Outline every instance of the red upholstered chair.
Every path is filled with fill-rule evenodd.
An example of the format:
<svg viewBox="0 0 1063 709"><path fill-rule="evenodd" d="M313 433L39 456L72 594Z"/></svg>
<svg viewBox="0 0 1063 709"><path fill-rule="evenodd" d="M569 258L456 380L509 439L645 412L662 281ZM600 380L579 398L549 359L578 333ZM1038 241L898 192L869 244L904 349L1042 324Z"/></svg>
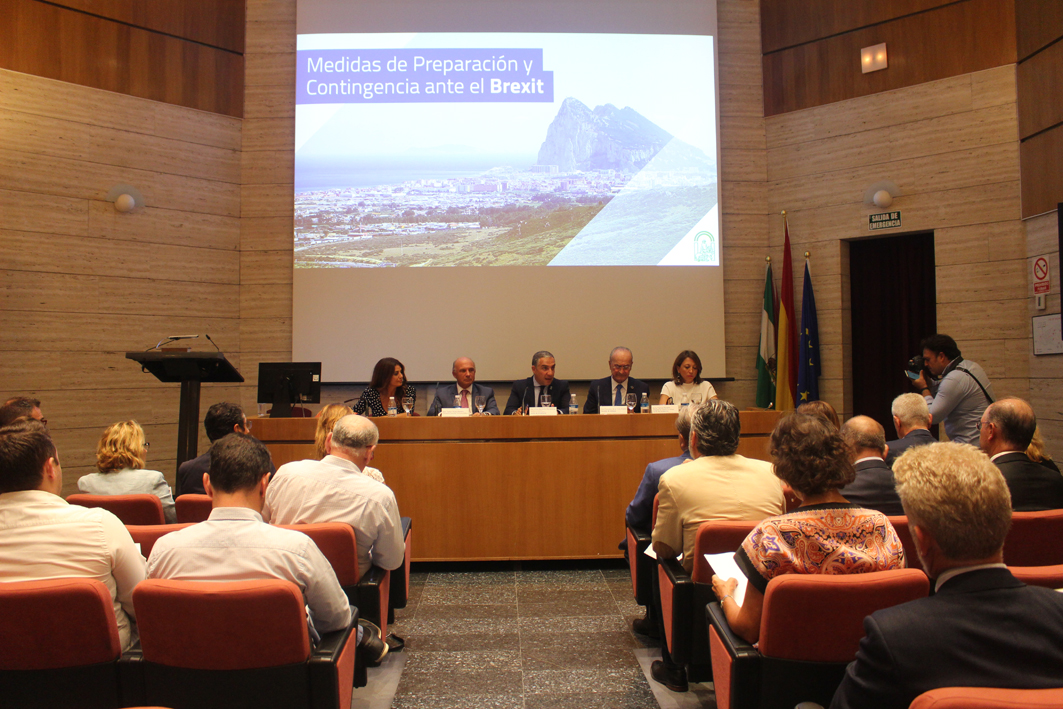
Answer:
<svg viewBox="0 0 1063 709"><path fill-rule="evenodd" d="M212 498L204 494L185 493L175 499L176 514L178 523L195 523L207 520L212 510Z"/></svg>
<svg viewBox="0 0 1063 709"><path fill-rule="evenodd" d="M1063 564L1063 509L1031 512L1013 512L1012 525L1006 538L1004 548L1004 562L1010 566L1033 566Z"/></svg>
<svg viewBox="0 0 1063 709"><path fill-rule="evenodd" d="M302 594L296 585L283 579L230 582L196 582L150 579L138 584L133 593L140 637L140 646L122 656L123 686L131 689L123 695L127 703L156 704L177 709L206 709L251 706L258 708L348 709L351 705L357 647L356 619L349 628L324 635L316 648L311 649Z"/></svg>
<svg viewBox="0 0 1063 709"><path fill-rule="evenodd" d="M178 524L144 525L126 525L126 528L129 532L134 542L140 544L142 556L147 559L150 555L154 545L159 539L166 534L191 526L190 523L180 523Z"/></svg>
<svg viewBox="0 0 1063 709"><path fill-rule="evenodd" d="M1040 586L1052 589L1063 589L1063 565L1055 565L1051 566L1027 567L1012 566L1008 568L1017 579L1028 585Z"/></svg>
<svg viewBox="0 0 1063 709"><path fill-rule="evenodd" d="M388 607L390 592L390 572L375 566L371 567L360 581L357 554L357 544L353 527L344 523L320 523L314 524L277 525L284 528L298 531L310 536L332 566L351 604L359 609L359 616L379 626L383 637L387 637Z"/></svg>
<svg viewBox="0 0 1063 709"><path fill-rule="evenodd" d="M410 574L412 554L412 520L408 517L402 517L400 521L402 526L405 546L403 564L397 569L391 572L391 576L389 584L389 602L388 623L394 622L394 610L405 608L408 602L410 583Z"/></svg>
<svg viewBox="0 0 1063 709"><path fill-rule="evenodd" d="M110 592L101 581L84 578L60 578L40 581L0 583L0 703L5 709L57 707L84 707L99 709L121 706L118 667L121 646Z"/></svg>
<svg viewBox="0 0 1063 709"><path fill-rule="evenodd" d="M632 584L633 596L638 604L645 607L650 607L653 602L653 585L656 565L654 559L644 552L652 544L652 524L650 530L641 530L627 526L626 531L628 563ZM654 496L652 520L655 524L658 508L658 497Z"/></svg>
<svg viewBox="0 0 1063 709"><path fill-rule="evenodd" d="M789 574L776 577L769 582L764 600L759 644L756 648L731 631L719 603L710 603L707 610L716 701L718 709L791 709L800 702L809 701L828 707L849 662L854 660L859 642L864 636L863 619L874 611L927 596L930 582L923 572L915 569L898 570L846 575L817 575Z"/></svg>
<svg viewBox="0 0 1063 709"><path fill-rule="evenodd" d="M710 583L714 572L703 555L736 551L759 521L713 521L700 524L695 541L693 573L687 575L681 563L673 559L658 559L658 578L667 647L675 664L688 665L688 678L692 681L702 681L711 678L711 658L704 616L706 604L717 599Z"/></svg>
<svg viewBox="0 0 1063 709"><path fill-rule="evenodd" d="M72 494L65 499L69 504L87 507L97 507L105 509L111 512L127 525L141 525L164 524L165 520L161 500L153 494L110 495Z"/></svg>
<svg viewBox="0 0 1063 709"><path fill-rule="evenodd" d="M920 695L911 703L910 709L1057 709L1063 705L1063 688L1041 689L1013 689L974 687L952 687L931 690Z"/></svg>
<svg viewBox="0 0 1063 709"><path fill-rule="evenodd" d="M916 550L913 538L908 523L908 518L905 516L889 516L888 519L895 530L903 545L907 568L922 569Z"/></svg>

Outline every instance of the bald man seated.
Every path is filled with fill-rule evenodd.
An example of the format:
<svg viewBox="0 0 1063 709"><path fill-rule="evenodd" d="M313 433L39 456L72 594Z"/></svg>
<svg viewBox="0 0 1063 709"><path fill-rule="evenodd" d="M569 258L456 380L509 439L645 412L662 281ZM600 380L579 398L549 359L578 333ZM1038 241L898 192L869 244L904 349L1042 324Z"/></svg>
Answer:
<svg viewBox="0 0 1063 709"><path fill-rule="evenodd" d="M855 480L841 490L841 494L851 503L889 515L899 516L905 514L896 490L893 472L884 460L888 452L884 429L877 421L866 416L857 416L848 420L840 429L841 435L849 447L856 474Z"/></svg>
<svg viewBox="0 0 1063 709"><path fill-rule="evenodd" d="M1030 459L1025 452L1031 441L1037 425L1035 414L1029 403L1021 399L1008 397L991 404L982 415L979 436L980 446L1002 473L1010 490L1012 506L1015 511L1033 511L1063 508L1063 476L1057 471Z"/></svg>
<svg viewBox="0 0 1063 709"><path fill-rule="evenodd" d="M485 397L485 406L483 411L484 415L499 415L499 411L492 388L475 383L476 367L474 361L467 357L460 357L454 361L452 371L456 383L439 387L427 412L427 416L435 416L440 414L442 409L455 407L456 398L459 407L469 409L474 416L479 414L475 403L476 397L481 396Z"/></svg>

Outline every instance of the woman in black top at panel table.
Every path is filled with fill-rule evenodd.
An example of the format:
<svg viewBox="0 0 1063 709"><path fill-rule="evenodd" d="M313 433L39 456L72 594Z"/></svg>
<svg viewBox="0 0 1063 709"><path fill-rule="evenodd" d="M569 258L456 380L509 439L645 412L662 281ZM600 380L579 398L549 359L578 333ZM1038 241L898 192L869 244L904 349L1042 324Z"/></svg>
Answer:
<svg viewBox="0 0 1063 709"><path fill-rule="evenodd" d="M403 412L403 397L417 398L414 385L407 384L403 364L395 358L387 357L378 361L375 366L370 384L363 392L353 408L354 413L375 417L386 416L390 397L394 397L397 410Z"/></svg>

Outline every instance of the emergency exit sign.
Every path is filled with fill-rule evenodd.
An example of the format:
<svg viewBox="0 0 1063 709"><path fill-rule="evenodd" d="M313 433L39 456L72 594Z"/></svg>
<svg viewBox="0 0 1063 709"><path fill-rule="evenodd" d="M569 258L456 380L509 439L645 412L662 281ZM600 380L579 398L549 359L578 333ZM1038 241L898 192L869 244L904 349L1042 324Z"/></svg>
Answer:
<svg viewBox="0 0 1063 709"><path fill-rule="evenodd" d="M901 225L901 215L900 211L889 212L869 215L869 231L900 227Z"/></svg>

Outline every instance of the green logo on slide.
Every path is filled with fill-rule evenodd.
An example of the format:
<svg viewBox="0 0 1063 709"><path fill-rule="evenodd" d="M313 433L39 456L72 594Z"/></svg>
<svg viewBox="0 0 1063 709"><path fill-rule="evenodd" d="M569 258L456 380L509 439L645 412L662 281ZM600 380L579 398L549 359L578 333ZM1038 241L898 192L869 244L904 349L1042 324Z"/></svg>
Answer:
<svg viewBox="0 0 1063 709"><path fill-rule="evenodd" d="M694 256L695 262L699 263L718 264L718 257L716 241L715 237L708 231L701 231L695 236L694 251Z"/></svg>

